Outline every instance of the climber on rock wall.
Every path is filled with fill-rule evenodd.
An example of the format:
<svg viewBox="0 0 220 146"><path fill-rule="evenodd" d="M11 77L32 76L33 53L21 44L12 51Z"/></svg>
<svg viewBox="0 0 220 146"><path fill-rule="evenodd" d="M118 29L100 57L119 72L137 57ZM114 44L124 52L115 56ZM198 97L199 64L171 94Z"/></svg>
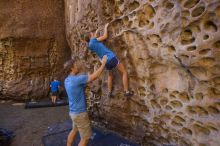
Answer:
<svg viewBox="0 0 220 146"><path fill-rule="evenodd" d="M128 74L126 69L122 63L121 63L113 52L102 43L102 41L106 40L108 36L108 30L109 23L107 23L104 28L104 34L101 36L97 37L98 29L95 31L93 31L86 33L83 35L82 36L84 41L88 42L88 46L91 51L97 54L100 59L105 55L109 56L108 57L106 68L108 71L108 96L109 98L112 97L112 83L113 77L112 70L116 68L119 70L122 75L122 79L124 90L124 96L129 97L133 96L133 92L131 91L129 91Z"/></svg>
<svg viewBox="0 0 220 146"><path fill-rule="evenodd" d="M72 120L72 129L68 136L67 141L67 146L72 146L74 140L78 131L79 131L81 139L79 145L80 146L86 146L88 143L90 136L91 138L92 131L90 122L87 111L86 104L85 90L86 84L93 81L99 77L104 69L107 61L107 56L105 55L102 59L101 61L102 65L96 70L91 74L85 75L78 75L78 73L80 73L82 69L82 62L76 59L67 61L64 65L64 70L68 76L65 80L64 83L65 88L68 96L69 104L69 114Z"/></svg>

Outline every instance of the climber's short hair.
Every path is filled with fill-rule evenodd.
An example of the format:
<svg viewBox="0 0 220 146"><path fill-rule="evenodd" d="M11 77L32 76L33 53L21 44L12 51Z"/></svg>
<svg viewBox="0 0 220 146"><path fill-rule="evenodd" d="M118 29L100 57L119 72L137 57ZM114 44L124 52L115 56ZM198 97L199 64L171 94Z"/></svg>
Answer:
<svg viewBox="0 0 220 146"><path fill-rule="evenodd" d="M88 32L84 33L82 36L81 34L82 39L86 41L87 42L91 41L90 40L90 32Z"/></svg>
<svg viewBox="0 0 220 146"><path fill-rule="evenodd" d="M96 29L91 29L90 31L85 33L81 35L81 38L87 42L91 41L90 40L90 36L91 34L89 33L95 33Z"/></svg>

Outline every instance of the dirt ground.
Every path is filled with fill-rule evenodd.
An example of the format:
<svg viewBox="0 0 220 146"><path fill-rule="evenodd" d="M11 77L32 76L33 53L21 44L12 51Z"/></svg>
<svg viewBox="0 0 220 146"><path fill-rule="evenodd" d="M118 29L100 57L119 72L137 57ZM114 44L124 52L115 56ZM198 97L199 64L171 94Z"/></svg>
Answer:
<svg viewBox="0 0 220 146"><path fill-rule="evenodd" d="M1 128L5 128L14 132L16 136L14 138L12 141L11 146L42 146L41 139L46 133L48 128L51 124L55 124L55 123L64 121L68 119L69 119L68 114L68 106L54 107L47 108L29 109L24 109L24 105L21 105L10 101L4 102L6 101L0 101L0 126Z"/></svg>

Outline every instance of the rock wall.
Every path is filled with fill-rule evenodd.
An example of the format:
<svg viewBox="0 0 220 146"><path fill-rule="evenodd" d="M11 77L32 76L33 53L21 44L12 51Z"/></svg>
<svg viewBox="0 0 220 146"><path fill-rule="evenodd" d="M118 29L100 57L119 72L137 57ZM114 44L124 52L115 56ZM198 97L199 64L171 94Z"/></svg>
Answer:
<svg viewBox="0 0 220 146"><path fill-rule="evenodd" d="M83 60L87 61L87 68L92 69L94 64L98 62L97 56L87 50L86 43L81 40L80 35L85 32L94 28L98 28L102 29L105 23L110 22L109 31L109 39L105 42L108 47L112 49L126 66L129 73L131 87L135 92L135 96L128 100L125 99L121 93L122 87L119 74L116 70L114 73L114 98L110 99L106 98L107 84L107 75L106 71L101 79L88 88L89 98L89 108L94 120L100 125L104 126L140 143L147 146L152 145L169 145L167 144L182 146L220 146L220 34L220 0L91 0L65 0L66 11L66 31L73 55L80 56Z"/></svg>
<svg viewBox="0 0 220 146"><path fill-rule="evenodd" d="M65 36L64 6L64 1L60 0L46 0L48 1L40 0L28 1L12 0L14 1L1 0L0 3L0 94L1 98L24 99L46 97L49 92L49 85L52 76L53 76L63 67L63 63L70 55L70 50L68 47Z"/></svg>

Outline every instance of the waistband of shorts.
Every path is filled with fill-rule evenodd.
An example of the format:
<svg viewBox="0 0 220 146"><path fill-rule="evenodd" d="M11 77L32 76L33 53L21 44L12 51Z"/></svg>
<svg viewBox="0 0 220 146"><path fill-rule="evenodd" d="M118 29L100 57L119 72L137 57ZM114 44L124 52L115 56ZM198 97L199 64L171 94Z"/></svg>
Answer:
<svg viewBox="0 0 220 146"><path fill-rule="evenodd" d="M87 114L89 112L85 112L77 113L69 112L69 115L75 117L73 116L77 116L83 114Z"/></svg>

